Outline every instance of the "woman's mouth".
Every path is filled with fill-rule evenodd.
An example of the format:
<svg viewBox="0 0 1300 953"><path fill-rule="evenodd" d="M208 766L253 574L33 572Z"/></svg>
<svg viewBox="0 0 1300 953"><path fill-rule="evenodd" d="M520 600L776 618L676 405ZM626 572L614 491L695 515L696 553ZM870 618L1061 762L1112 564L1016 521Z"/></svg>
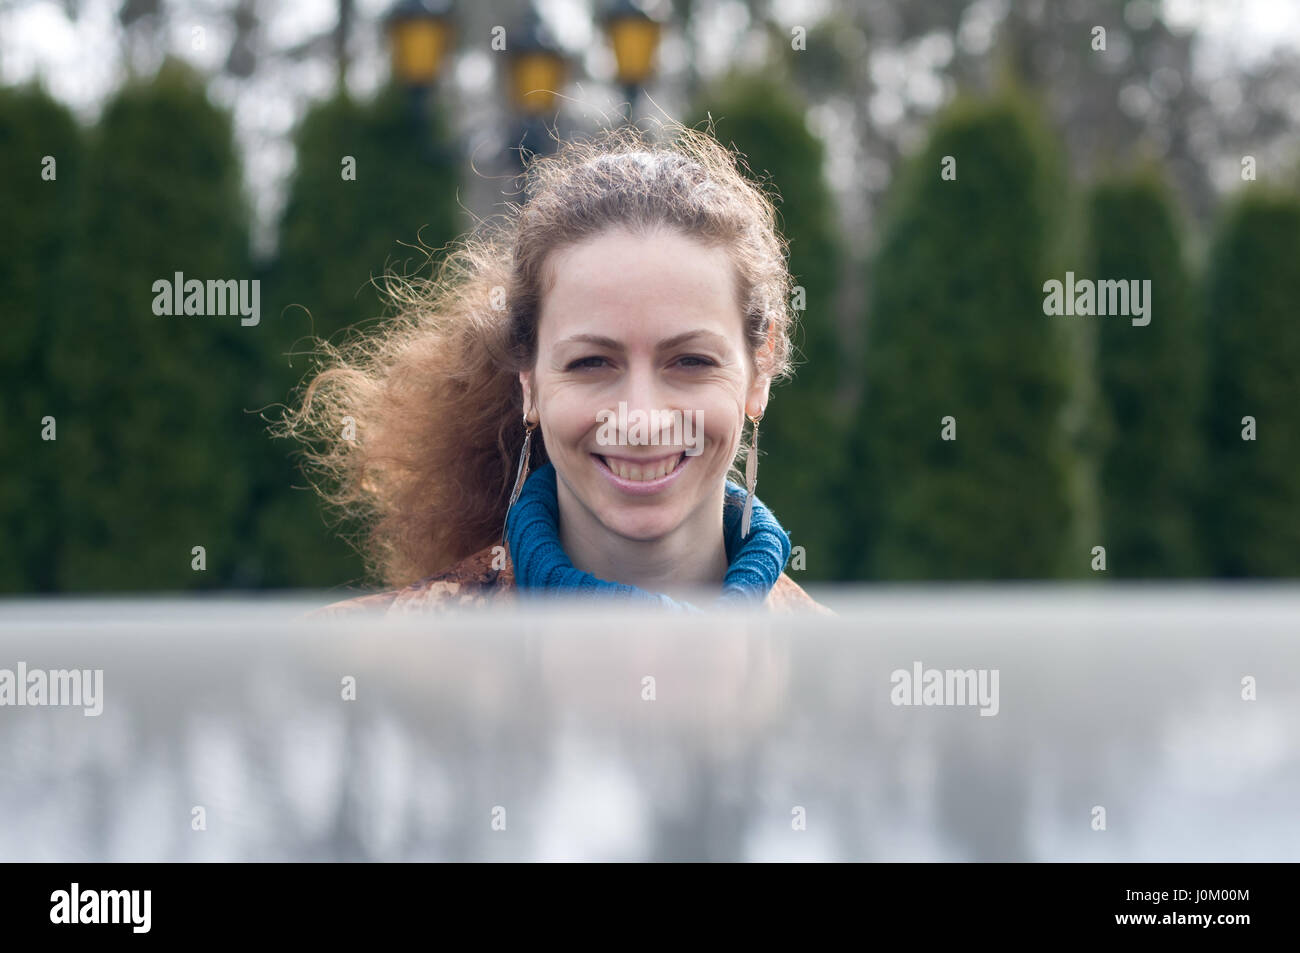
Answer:
<svg viewBox="0 0 1300 953"><path fill-rule="evenodd" d="M632 459L596 454L591 455L606 478L624 492L639 493L655 492L672 482L685 467L690 458L683 451L661 457Z"/></svg>

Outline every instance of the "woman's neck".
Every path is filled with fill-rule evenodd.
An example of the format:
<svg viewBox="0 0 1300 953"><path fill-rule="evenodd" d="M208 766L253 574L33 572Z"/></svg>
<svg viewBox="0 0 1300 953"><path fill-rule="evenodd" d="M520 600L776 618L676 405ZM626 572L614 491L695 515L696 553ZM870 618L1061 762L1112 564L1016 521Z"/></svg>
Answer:
<svg viewBox="0 0 1300 953"><path fill-rule="evenodd" d="M728 568L722 516L723 500L721 488L715 504L703 505L669 535L652 541L631 540L611 533L568 489L561 479L557 486L560 542L574 567L608 581L621 583L679 598L690 599L702 590L721 586Z"/></svg>

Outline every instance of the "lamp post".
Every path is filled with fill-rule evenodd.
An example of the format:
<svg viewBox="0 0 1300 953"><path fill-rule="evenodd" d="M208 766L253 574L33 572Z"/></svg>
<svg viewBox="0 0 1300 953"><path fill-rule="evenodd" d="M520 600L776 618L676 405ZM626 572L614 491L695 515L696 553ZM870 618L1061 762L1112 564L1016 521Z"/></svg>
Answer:
<svg viewBox="0 0 1300 953"><path fill-rule="evenodd" d="M523 150L535 153L549 152L550 141L546 133L545 116L554 109L559 90L563 87L568 73L568 63L563 51L541 19L535 8L530 4L523 23L512 33L507 53L508 84L511 102L521 117L520 149L519 160L523 162Z"/></svg>
<svg viewBox="0 0 1300 953"><path fill-rule="evenodd" d="M442 71L455 36L455 26L452 14L452 0L398 0L384 19L390 43L392 77L407 90L408 108L422 154L429 162L445 157L430 141L428 118L430 93Z"/></svg>
<svg viewBox="0 0 1300 953"><path fill-rule="evenodd" d="M635 103L641 89L653 73L655 56L661 38L661 22L653 17L635 0L611 0L601 19L614 51L617 67L617 80L622 87L627 100L627 119L631 121Z"/></svg>

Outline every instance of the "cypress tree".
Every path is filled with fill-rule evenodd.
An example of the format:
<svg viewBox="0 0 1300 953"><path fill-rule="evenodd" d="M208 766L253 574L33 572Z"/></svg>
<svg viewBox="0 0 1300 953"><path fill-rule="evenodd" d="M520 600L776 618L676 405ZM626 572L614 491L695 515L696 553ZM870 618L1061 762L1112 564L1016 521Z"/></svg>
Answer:
<svg viewBox="0 0 1300 953"><path fill-rule="evenodd" d="M1150 280L1150 323L1139 327L1120 315L1091 318L1095 331L1098 393L1106 423L1099 473L1102 538L1107 554L1107 573L1124 578L1196 575L1204 571L1195 508L1204 459L1198 413L1205 396L1204 339L1199 310L1194 304L1179 237L1181 228L1166 182L1153 170L1096 184L1088 198L1088 279Z"/></svg>
<svg viewBox="0 0 1300 953"><path fill-rule="evenodd" d="M309 110L296 133L296 166L280 228L278 257L271 269L270 296L275 336L266 349L262 405L285 402L312 367L306 356L314 338L331 339L381 315L384 305L374 284L388 271L404 275L426 275L436 264L427 257L458 236L461 220L457 197L460 162L443 111L412 100L408 92L391 85L366 104L341 93ZM327 586L359 581L362 562L341 537L357 527L331 525L298 466L295 448L280 442L270 444L259 475L257 536L264 542L265 584L279 586Z"/></svg>
<svg viewBox="0 0 1300 953"><path fill-rule="evenodd" d="M857 417L856 438L858 486L852 522L866 544L846 549L845 559L858 558L864 576L893 579L1048 578L1063 572L1069 520L1066 463L1059 418L1066 391L1060 332L1043 312L1043 283L1049 276L1049 227L1059 194L1057 164L1035 115L1011 97L988 103L958 100L939 118L925 148L900 177L875 261L868 316L864 405Z"/></svg>
<svg viewBox="0 0 1300 953"><path fill-rule="evenodd" d="M49 591L55 587L59 528L57 495L52 491L59 474L58 442L68 421L59 391L50 384L48 362L55 322L69 308L69 290L72 285L71 256L76 227L77 189L81 171L83 137L70 112L36 85L0 90L0 245L0 284L5 296L4 320L0 324L0 444L5 450L5 466L0 469L0 534L6 542L0 549L0 592ZM53 440L43 439L45 417L53 417Z"/></svg>
<svg viewBox="0 0 1300 953"><path fill-rule="evenodd" d="M1300 292L1300 195L1253 186L1231 204L1217 231L1207 277L1208 337L1211 366L1209 397L1205 415L1212 493L1205 500L1204 520L1215 572L1228 577L1288 577L1300 574L1300 386L1300 327L1295 318Z"/></svg>
<svg viewBox="0 0 1300 953"><path fill-rule="evenodd" d="M60 498L65 526L58 585L65 590L164 590L249 584L250 541L245 536L250 472L259 436L259 420L245 411L253 406L258 327L242 327L240 315L156 315L157 281L187 280L250 280L246 216L229 115L208 101L200 77L171 60L152 79L124 87L106 106L89 148L83 231L75 270L77 303L58 317L51 354L54 385L66 408L59 427ZM205 570L196 569L197 546L204 547Z"/></svg>

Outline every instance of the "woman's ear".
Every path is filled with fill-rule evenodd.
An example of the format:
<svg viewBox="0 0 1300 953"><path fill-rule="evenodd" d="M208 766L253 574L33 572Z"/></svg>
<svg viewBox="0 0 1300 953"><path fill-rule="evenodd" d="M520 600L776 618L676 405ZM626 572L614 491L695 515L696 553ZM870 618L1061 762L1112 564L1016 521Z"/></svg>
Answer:
<svg viewBox="0 0 1300 953"><path fill-rule="evenodd" d="M532 389L532 371L519 371L519 378L523 394L523 404L525 416L529 421L534 423L538 422L538 417L534 403Z"/></svg>
<svg viewBox="0 0 1300 953"><path fill-rule="evenodd" d="M746 396L746 415L752 417L760 417L765 410L769 397L771 377L758 368L770 368L772 358L776 350L777 340L777 326L774 320L769 320L768 328L763 345L754 356L755 377Z"/></svg>
<svg viewBox="0 0 1300 953"><path fill-rule="evenodd" d="M758 376L748 390L746 397L745 412L748 417L761 417L765 411L769 399L771 379L765 376Z"/></svg>

